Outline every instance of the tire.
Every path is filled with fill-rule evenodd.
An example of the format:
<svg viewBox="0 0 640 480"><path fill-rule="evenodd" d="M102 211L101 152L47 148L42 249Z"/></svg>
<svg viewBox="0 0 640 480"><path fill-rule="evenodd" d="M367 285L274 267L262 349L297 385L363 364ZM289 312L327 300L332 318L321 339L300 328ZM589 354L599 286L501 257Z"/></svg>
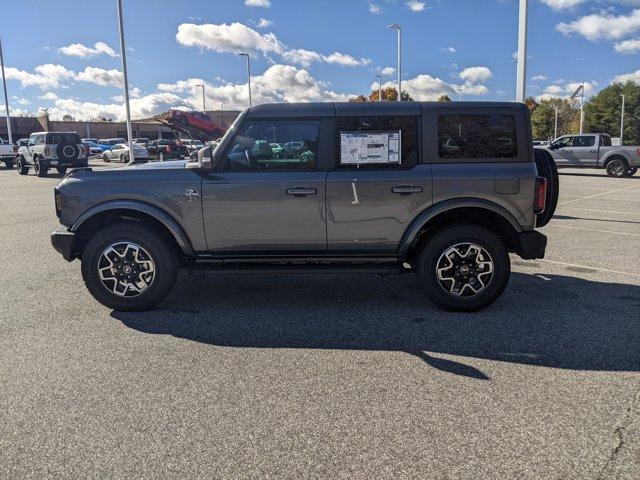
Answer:
<svg viewBox="0 0 640 480"><path fill-rule="evenodd" d="M14 162L11 160L5 160L4 162L6 169L12 169L14 165Z"/></svg>
<svg viewBox="0 0 640 480"><path fill-rule="evenodd" d="M24 160L22 157L18 157L17 164L16 162L18 173L21 175L27 175L29 170L29 168L24 164Z"/></svg>
<svg viewBox="0 0 640 480"><path fill-rule="evenodd" d="M606 168L607 175L618 178L625 177L629 176L628 171L629 173L630 168L625 158L619 157L614 157L607 163Z"/></svg>
<svg viewBox="0 0 640 480"><path fill-rule="evenodd" d="M545 201L545 210L536 216L536 227L542 227L548 224L551 220L555 212L557 206L559 193L559 178L556 165L554 160L548 150L535 148L534 151L534 157L538 175L547 179L547 189Z"/></svg>
<svg viewBox="0 0 640 480"><path fill-rule="evenodd" d="M178 273L179 265L177 252L165 233L154 228L137 224L125 223L116 223L97 232L89 241L83 250L81 266L82 276L86 286L94 298L102 304L114 310L127 311L137 311L151 309L168 295L174 286ZM99 265L107 265L107 270L103 270L107 276L114 274L108 268L109 264L103 255L106 249L115 244L122 251L122 244L134 244L142 249L143 254L138 254L138 258L146 259L144 252L150 257L154 271L149 283L141 293L134 292L134 296L122 296L112 292L113 288L122 288L114 281L106 280L104 284L98 270ZM125 292L130 289L127 285ZM110 255L115 256L113 251Z"/></svg>
<svg viewBox="0 0 640 480"><path fill-rule="evenodd" d="M35 174L39 177L43 178L47 176L48 170L48 168L40 166L40 161L41 160L37 159L34 162L34 168Z"/></svg>
<svg viewBox="0 0 640 480"><path fill-rule="evenodd" d="M444 310L460 312L471 312L480 310L492 304L503 292L507 285L510 275L510 260L505 246L497 236L482 226L471 224L460 224L449 227L445 227L435 232L418 253L414 266L418 280L426 295L433 303ZM464 273L464 266L471 274L469 279L454 279L453 276ZM474 257L490 261L481 261L482 265L472 261L468 263L466 256L470 254ZM451 281L437 279L439 270L444 278L451 273L452 277ZM443 269L449 264L453 265L450 270ZM458 289L458 295L449 291ZM448 256L444 256L447 251L453 252ZM456 252L462 252L463 256L459 256ZM493 268L489 272L489 263ZM478 270L483 275L477 276ZM476 274L474 279L474 269Z"/></svg>
<svg viewBox="0 0 640 480"><path fill-rule="evenodd" d="M628 176L632 176L638 171L638 167L630 167L627 173Z"/></svg>
<svg viewBox="0 0 640 480"><path fill-rule="evenodd" d="M60 176L64 176L65 175L67 171L67 167L57 167L56 169L58 173Z"/></svg>
<svg viewBox="0 0 640 480"><path fill-rule="evenodd" d="M102 159L105 163L109 163L110 161L109 157L105 154L103 154Z"/></svg>
<svg viewBox="0 0 640 480"><path fill-rule="evenodd" d="M121 154L120 157L120 161L121 163L125 163L126 162L126 158L125 155Z"/></svg>

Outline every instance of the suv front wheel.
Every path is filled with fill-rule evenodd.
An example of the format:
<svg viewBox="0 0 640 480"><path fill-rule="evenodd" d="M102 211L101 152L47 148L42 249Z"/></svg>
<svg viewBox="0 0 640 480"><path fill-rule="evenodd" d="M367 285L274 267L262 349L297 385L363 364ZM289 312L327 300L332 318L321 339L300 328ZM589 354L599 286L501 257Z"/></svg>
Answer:
<svg viewBox="0 0 640 480"><path fill-rule="evenodd" d="M48 172L48 168L43 166L40 161L39 159L35 159L34 164L34 170L35 174L39 177L46 177Z"/></svg>
<svg viewBox="0 0 640 480"><path fill-rule="evenodd" d="M152 308L169 294L176 280L179 266L177 254L174 247L162 232L142 225L126 223L118 223L97 232L89 241L83 250L81 270L84 282L94 298L104 305L115 310L126 311L146 310Z"/></svg>
<svg viewBox="0 0 640 480"><path fill-rule="evenodd" d="M478 311L493 303L502 293L506 287L510 274L510 262L507 250L501 240L489 230L479 225L464 224L445 228L435 232L418 254L415 266L417 277L427 296L434 303L445 310L465 312Z"/></svg>

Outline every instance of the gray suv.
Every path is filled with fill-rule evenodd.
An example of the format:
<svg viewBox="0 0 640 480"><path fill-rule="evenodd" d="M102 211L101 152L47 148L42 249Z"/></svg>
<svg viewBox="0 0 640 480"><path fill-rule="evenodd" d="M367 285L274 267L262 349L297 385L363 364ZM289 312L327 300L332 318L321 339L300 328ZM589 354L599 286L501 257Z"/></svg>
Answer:
<svg viewBox="0 0 640 480"><path fill-rule="evenodd" d="M195 161L176 161L94 171L88 168L72 172L55 187L55 207L62 226L51 234L53 246L66 260L81 259L81 272L88 289L98 301L115 310L141 310L153 307L171 291L180 267L209 274L286 272L349 273L414 273L428 298L443 309L472 312L492 304L506 288L510 273L509 251L527 260L544 257L546 237L534 229L549 222L557 203L558 179L553 160L545 150L533 150L528 108L512 103L381 103L319 103L258 105L242 112L217 147L203 147ZM278 151L271 144L297 146Z"/></svg>

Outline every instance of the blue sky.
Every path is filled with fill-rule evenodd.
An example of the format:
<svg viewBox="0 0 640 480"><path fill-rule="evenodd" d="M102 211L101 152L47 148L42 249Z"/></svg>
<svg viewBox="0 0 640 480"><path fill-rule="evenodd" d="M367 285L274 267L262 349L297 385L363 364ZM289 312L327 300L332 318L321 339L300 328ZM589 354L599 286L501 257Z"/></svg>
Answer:
<svg viewBox="0 0 640 480"><path fill-rule="evenodd" d="M516 66L512 61L517 44L517 0L182 0L124 0L126 40L133 115L138 118L152 115L170 107L201 108L201 91L196 85L206 83L208 109L223 103L227 109L247 106L245 63L235 52L244 50L252 54L253 102L343 100L352 95L369 92L377 73L383 73L383 83L395 84L396 48L394 32L385 26L398 22L403 28L403 86L415 99L428 100L447 92L453 99L461 87L465 100L510 100L514 98ZM123 116L119 49L115 0L54 1L1 2L0 17L7 19L0 34L3 42L11 108L17 113L36 112L44 106L54 118L67 113L79 119ZM640 79L640 0L530 0L528 95L568 95L578 82L586 82L589 95L616 79Z"/></svg>

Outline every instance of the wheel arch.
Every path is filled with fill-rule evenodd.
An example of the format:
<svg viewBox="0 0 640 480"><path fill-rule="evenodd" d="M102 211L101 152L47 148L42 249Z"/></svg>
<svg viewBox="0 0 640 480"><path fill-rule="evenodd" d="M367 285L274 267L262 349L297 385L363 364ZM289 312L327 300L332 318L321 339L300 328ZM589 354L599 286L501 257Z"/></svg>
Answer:
<svg viewBox="0 0 640 480"><path fill-rule="evenodd" d="M612 152L602 160L604 169L612 160L616 159L620 159L623 160L629 164L629 159L628 159L622 154L618 152Z"/></svg>
<svg viewBox="0 0 640 480"><path fill-rule="evenodd" d="M69 230L76 233L77 242L74 249L76 253L80 253L91 236L101 228L115 221L126 221L137 222L150 225L161 230L171 239L182 254L189 256L193 255L193 248L190 240L185 231L173 217L159 208L141 201L127 200L118 200L106 202L93 206L78 217Z"/></svg>
<svg viewBox="0 0 640 480"><path fill-rule="evenodd" d="M429 232L452 223L477 224L486 227L498 235L509 251L518 251L519 245L517 234L522 232L522 228L515 217L503 207L491 201L479 199L461 199L444 201L432 206L420 214L406 231L401 241L399 250L401 255L407 258L412 258L421 245L425 242Z"/></svg>

